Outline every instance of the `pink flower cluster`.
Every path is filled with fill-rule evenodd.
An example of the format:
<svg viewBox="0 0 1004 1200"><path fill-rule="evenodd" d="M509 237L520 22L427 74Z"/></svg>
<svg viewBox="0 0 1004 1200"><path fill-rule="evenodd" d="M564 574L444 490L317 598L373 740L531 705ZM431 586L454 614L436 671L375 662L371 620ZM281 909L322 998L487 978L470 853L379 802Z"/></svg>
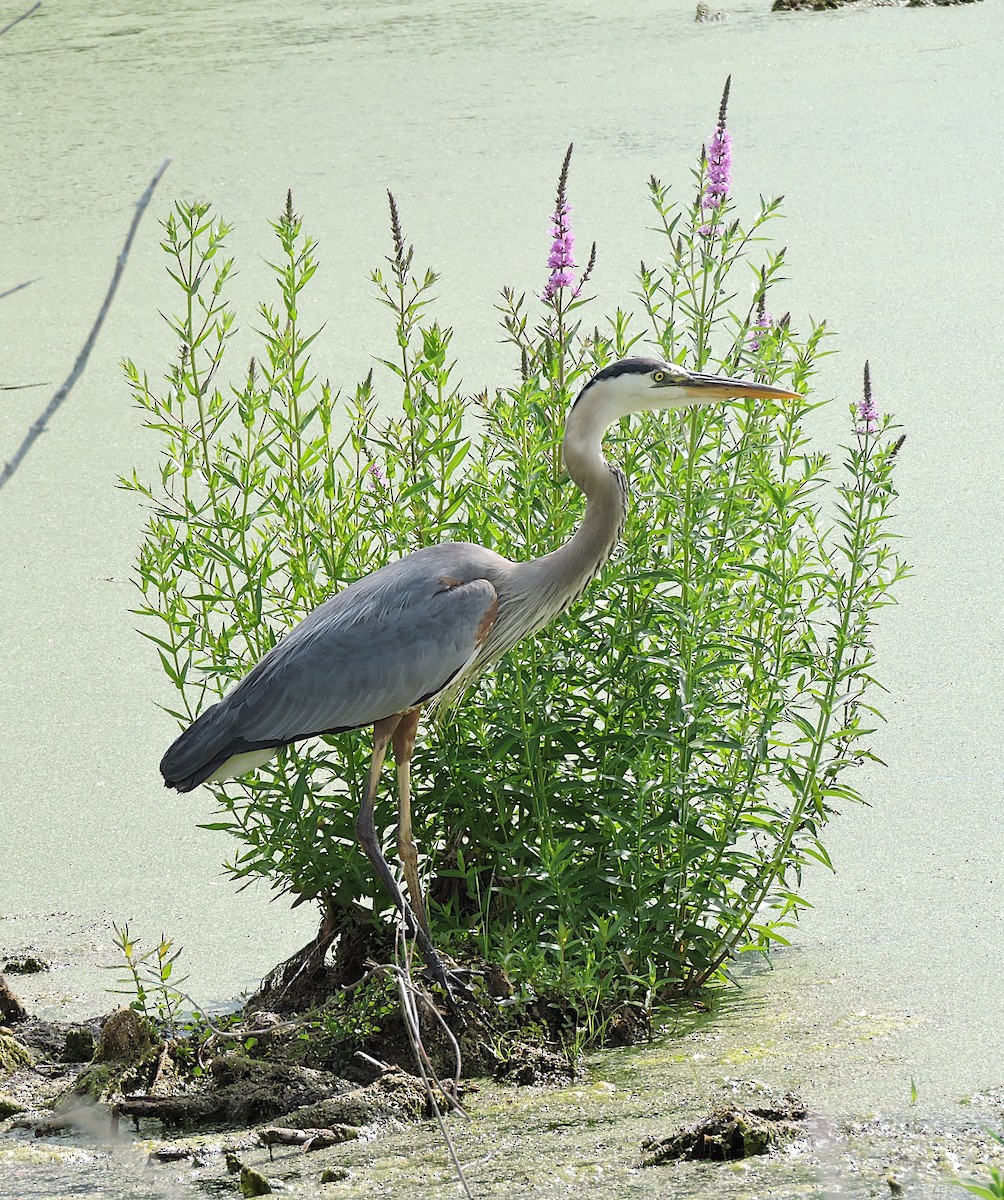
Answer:
<svg viewBox="0 0 1004 1200"><path fill-rule="evenodd" d="M552 219L551 235L553 240L547 263L551 273L541 298L545 301L551 300L560 288L574 286L574 235L571 229L570 220L571 206L565 201L561 201ZM579 295L577 287L572 297Z"/></svg>
<svg viewBox="0 0 1004 1200"><path fill-rule="evenodd" d="M731 183L731 137L724 125L720 123L714 133L707 151L708 164L707 177L702 205L705 210L715 210L723 204L727 196Z"/></svg>

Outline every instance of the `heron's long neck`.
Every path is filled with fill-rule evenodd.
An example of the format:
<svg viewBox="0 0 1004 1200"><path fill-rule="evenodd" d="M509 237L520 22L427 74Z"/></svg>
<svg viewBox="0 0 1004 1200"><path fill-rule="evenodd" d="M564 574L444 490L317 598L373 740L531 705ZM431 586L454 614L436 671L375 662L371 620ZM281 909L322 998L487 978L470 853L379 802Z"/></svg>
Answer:
<svg viewBox="0 0 1004 1200"><path fill-rule="evenodd" d="M586 496L586 512L575 534L557 550L525 566L539 595L546 596L555 613L576 600L612 554L622 533L627 510L627 490L623 473L607 462L602 453L602 438L607 426L592 407L581 405L572 408L566 424L563 449L565 465L572 479Z"/></svg>

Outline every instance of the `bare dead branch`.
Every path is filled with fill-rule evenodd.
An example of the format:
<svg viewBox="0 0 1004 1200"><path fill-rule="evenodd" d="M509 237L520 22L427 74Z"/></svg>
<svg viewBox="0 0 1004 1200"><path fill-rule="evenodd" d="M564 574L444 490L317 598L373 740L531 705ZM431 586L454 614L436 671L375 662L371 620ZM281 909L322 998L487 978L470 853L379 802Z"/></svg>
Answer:
<svg viewBox="0 0 1004 1200"><path fill-rule="evenodd" d="M143 215L162 176L170 163L171 159L165 159L155 174L138 202L125 242L118 258L111 282L96 320L69 376L52 398L41 415L30 427L15 455L4 466L0 476L0 489L6 484L16 471L37 439L44 432L48 422L65 400L84 370L100 330L109 310L125 267L129 251Z"/></svg>

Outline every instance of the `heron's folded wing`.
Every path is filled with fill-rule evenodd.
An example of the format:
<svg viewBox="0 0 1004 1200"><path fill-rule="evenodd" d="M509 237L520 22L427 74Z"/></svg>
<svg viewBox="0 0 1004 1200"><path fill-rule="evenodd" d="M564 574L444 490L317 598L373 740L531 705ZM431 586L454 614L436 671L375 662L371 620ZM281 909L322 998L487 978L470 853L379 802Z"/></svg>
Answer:
<svg viewBox="0 0 1004 1200"><path fill-rule="evenodd" d="M498 601L494 586L485 578L463 583L446 579L391 587L361 581L322 604L272 649L227 698L234 734L251 743L290 741L317 733L355 728L407 709L439 692L469 663L492 625Z"/></svg>

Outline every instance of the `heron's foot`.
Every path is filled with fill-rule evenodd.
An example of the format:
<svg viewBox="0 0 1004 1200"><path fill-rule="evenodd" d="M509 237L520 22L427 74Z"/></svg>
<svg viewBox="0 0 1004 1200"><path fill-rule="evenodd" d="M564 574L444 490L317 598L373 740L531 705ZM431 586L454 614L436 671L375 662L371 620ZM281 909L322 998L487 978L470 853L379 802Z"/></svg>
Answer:
<svg viewBox="0 0 1004 1200"><path fill-rule="evenodd" d="M438 985L445 994L447 1007L459 1027L466 1028L462 1007L471 1008L475 1003L475 995L464 977L472 973L456 968L454 963L449 971L446 967L442 957L436 949L428 930L408 903L402 900L401 913L405 934L416 941L427 966L418 974L424 981Z"/></svg>
<svg viewBox="0 0 1004 1200"><path fill-rule="evenodd" d="M442 957L436 949L428 935L420 929L416 933L418 944L427 965L419 974L425 981L438 985L445 994L447 1008L461 1030L465 1029L467 1024L463 1010L473 1008L476 1002L474 994L467 981L471 973L451 965L451 969L447 969Z"/></svg>
<svg viewBox="0 0 1004 1200"><path fill-rule="evenodd" d="M440 986L444 991L448 1009L461 1028L467 1028L463 1010L473 1008L476 1002L475 995L469 983L471 972L455 966L448 970L438 952L433 951L432 956L426 956L427 967L420 973L421 977Z"/></svg>

